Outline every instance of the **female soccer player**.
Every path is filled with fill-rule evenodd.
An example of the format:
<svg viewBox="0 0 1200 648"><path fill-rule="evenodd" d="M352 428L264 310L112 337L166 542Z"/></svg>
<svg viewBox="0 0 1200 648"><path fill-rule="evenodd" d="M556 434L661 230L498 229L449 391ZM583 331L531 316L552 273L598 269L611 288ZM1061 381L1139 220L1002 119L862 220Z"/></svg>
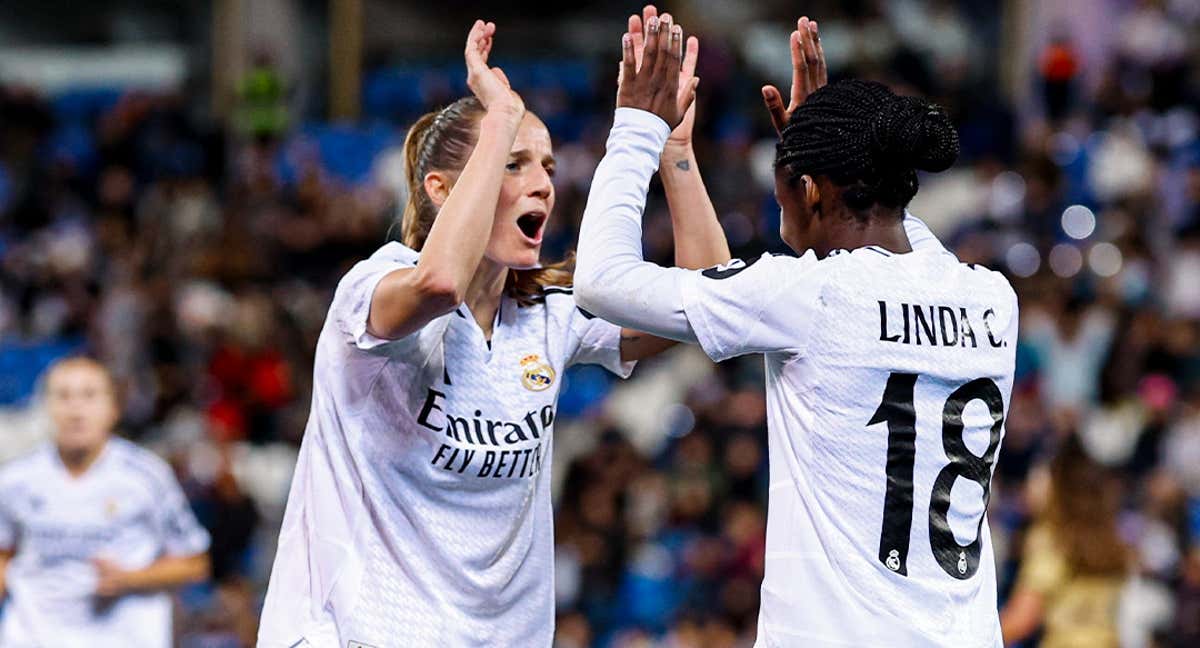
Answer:
<svg viewBox="0 0 1200 648"><path fill-rule="evenodd" d="M207 578L209 536L196 520L169 466L154 454L112 434L120 415L117 397L109 371L94 360L78 357L61 360L46 371L44 394L47 409L55 430L53 440L0 468L0 597L8 594L0 630L0 645L10 648L39 648L51 646L113 648L166 648L172 645L170 589Z"/></svg>
<svg viewBox="0 0 1200 648"><path fill-rule="evenodd" d="M261 624L260 646L550 646L554 622L552 509L549 472L557 398L563 371L575 363L597 363L625 377L635 361L665 348L670 342L624 331L576 307L567 272L558 266L538 266L543 228L554 207L553 156L549 133L510 87L502 71L486 66L496 26L476 21L467 40L468 84L474 94L416 122L405 143L411 197L401 227L404 243L390 243L352 269L339 284L317 348L312 409L291 490ZM716 216L694 207L703 189L694 173L669 189L694 220L676 225L676 253L680 264L701 267L729 256ZM685 109L692 100L694 55L684 70L684 92L674 99Z"/></svg>
<svg viewBox="0 0 1200 648"><path fill-rule="evenodd" d="M640 215L659 152L682 111L673 99L677 78L658 69L675 65L677 51L660 32L638 71L629 41L624 42L623 71L607 153L596 171L581 229L575 294L581 306L610 321L668 338L699 344L715 361L750 353L765 353L771 481L766 560L758 630L759 646L1000 646L992 547L985 522L987 497L1012 384L1017 323L1016 295L1001 274L961 262L938 245L915 250L904 230L904 208L918 190L916 170L941 171L951 166L958 154L958 138L944 113L920 99L898 97L881 84L847 80L814 90L789 115L777 147L775 182L783 240L802 257L770 256L700 271L662 268L642 260ZM804 30L802 48L811 51L812 30ZM763 92L769 104L779 93Z"/></svg>

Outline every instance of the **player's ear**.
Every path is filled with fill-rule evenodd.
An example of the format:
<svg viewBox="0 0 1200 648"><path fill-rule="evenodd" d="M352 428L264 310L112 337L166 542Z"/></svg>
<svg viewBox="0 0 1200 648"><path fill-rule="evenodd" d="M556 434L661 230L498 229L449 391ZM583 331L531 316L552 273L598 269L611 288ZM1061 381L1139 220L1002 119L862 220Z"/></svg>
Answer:
<svg viewBox="0 0 1200 648"><path fill-rule="evenodd" d="M439 171L434 171L426 174L423 183L424 188L434 206L440 208L447 198L453 183L449 175Z"/></svg>
<svg viewBox="0 0 1200 648"><path fill-rule="evenodd" d="M820 209L820 190L812 177L808 175L802 175L800 181L800 185L802 192L801 200L807 209L814 212L819 213Z"/></svg>

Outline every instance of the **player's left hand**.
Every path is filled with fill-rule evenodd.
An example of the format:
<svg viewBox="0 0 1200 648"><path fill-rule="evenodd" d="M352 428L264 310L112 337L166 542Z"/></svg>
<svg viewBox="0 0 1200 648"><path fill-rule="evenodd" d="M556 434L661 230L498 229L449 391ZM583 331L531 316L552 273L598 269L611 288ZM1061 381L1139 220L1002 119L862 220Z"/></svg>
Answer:
<svg viewBox="0 0 1200 648"><path fill-rule="evenodd" d="M94 559L93 564L97 572L96 596L109 598L121 596L131 589L131 585L128 572L112 562L102 559Z"/></svg>
<svg viewBox="0 0 1200 648"><path fill-rule="evenodd" d="M635 59L635 68L640 70L645 48L645 24L653 17L657 17L658 13L655 5L646 5L641 16L634 14L629 17L627 32L632 36ZM695 76L699 47L699 38L690 35L686 40L679 80L679 90L681 94L694 89L693 79L699 80ZM668 147L691 147L695 120L695 101L692 100L679 125L672 132L667 142Z"/></svg>
<svg viewBox="0 0 1200 648"><path fill-rule="evenodd" d="M617 100L617 107L632 107L654 113L664 120L673 130L680 125L695 97L695 88L697 80L693 77L688 87L684 88L679 84L682 65L683 47L682 28L674 23L669 13L661 17L651 16L645 26L645 44L642 65L638 67L632 34L627 32L622 39L622 61Z"/></svg>
<svg viewBox="0 0 1200 648"><path fill-rule="evenodd" d="M791 61L793 70L790 102L785 109L780 91L773 85L762 86L763 99L776 131L781 132L787 125L793 111L805 101L807 97L828 82L825 56L821 45L817 23L806 17L801 17L797 22L797 29L790 34Z"/></svg>

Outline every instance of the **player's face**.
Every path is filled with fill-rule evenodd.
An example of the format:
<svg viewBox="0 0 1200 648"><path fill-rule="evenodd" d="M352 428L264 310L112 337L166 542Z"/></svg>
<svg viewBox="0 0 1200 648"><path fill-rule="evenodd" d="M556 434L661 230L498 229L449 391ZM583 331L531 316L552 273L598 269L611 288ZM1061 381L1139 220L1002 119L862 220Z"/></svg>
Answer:
<svg viewBox="0 0 1200 648"><path fill-rule="evenodd" d="M106 440L117 422L119 413L112 384L102 368L86 363L69 363L54 369L47 379L46 393L47 407L55 429L55 441L61 449L71 451L86 451L97 447Z"/></svg>
<svg viewBox="0 0 1200 648"><path fill-rule="evenodd" d="M490 238L484 255L491 261L510 268L526 269L538 266L545 225L554 206L555 190L552 181L555 165L550 135L545 125L534 114L526 112L512 147L506 166Z"/></svg>

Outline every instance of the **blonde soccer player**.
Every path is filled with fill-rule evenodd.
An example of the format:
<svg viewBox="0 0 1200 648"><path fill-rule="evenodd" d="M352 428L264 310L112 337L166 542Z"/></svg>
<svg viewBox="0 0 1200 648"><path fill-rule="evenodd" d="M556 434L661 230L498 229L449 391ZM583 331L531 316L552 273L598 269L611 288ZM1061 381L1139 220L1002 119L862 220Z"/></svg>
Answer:
<svg viewBox="0 0 1200 648"><path fill-rule="evenodd" d="M541 260L542 234L555 206L553 146L546 127L510 87L503 72L487 64L496 26L477 20L466 42L468 84L474 94L422 118L411 128L405 144L410 194L401 229L403 242L390 242L351 269L338 285L316 351L312 407L292 485L262 618L260 647L550 646L554 627L553 522L549 472L558 394L566 368L579 363L599 364L624 377L636 361L664 349L670 342L622 329L577 307L566 267ZM695 169L667 187L671 208L691 215L674 229L678 263L701 268L730 254ZM692 99L695 45L683 70L685 89L676 99L685 109ZM691 126L676 139L687 144Z"/></svg>

